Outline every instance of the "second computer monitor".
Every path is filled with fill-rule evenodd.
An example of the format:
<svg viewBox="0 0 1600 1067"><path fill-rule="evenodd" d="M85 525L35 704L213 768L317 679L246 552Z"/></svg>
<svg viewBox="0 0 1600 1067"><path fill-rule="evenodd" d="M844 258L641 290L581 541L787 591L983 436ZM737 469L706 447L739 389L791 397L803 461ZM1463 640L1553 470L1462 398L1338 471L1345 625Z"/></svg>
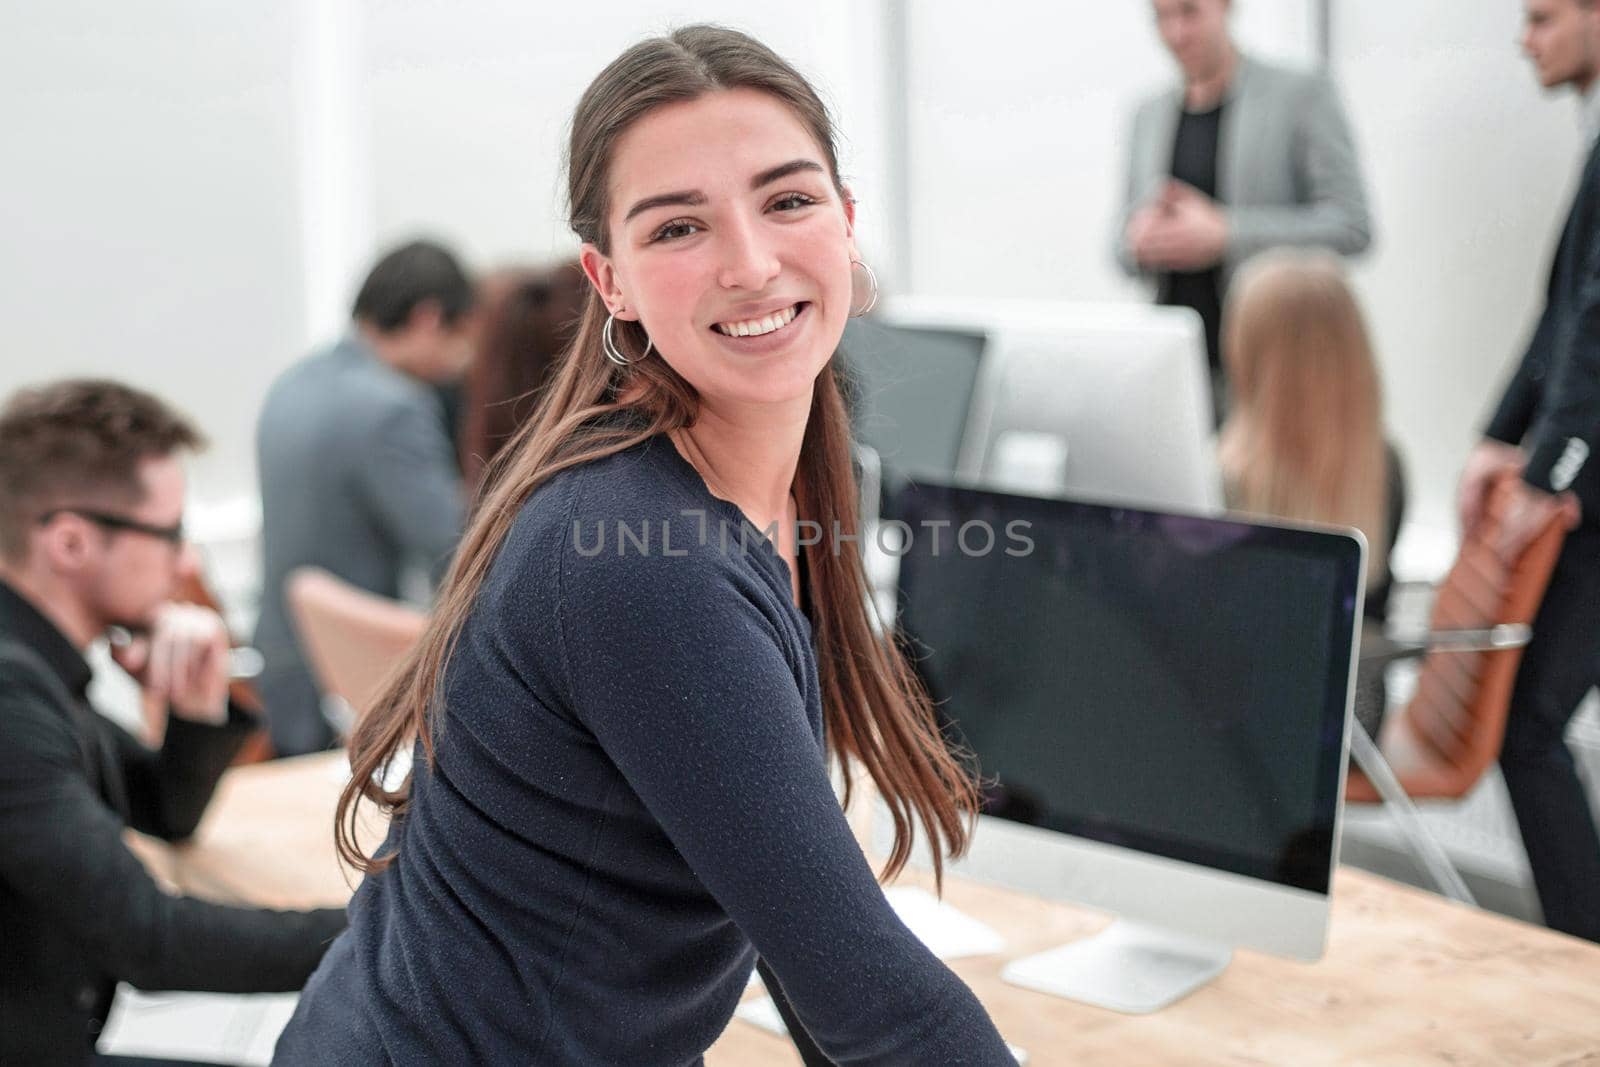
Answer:
<svg viewBox="0 0 1600 1067"><path fill-rule="evenodd" d="M902 298L889 304L884 321L899 328L984 336L982 368L968 419L957 474L967 482L1028 492L1209 512L1222 509L1222 487L1215 456L1212 398L1200 320L1190 309L1135 305L1006 300L940 300Z"/></svg>

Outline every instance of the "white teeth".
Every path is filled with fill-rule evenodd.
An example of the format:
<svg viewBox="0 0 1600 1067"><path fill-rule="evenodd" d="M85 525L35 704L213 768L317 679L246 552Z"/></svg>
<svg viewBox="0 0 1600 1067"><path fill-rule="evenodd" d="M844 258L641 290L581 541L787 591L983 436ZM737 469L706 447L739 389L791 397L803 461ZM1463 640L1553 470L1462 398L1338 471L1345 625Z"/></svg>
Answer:
<svg viewBox="0 0 1600 1067"><path fill-rule="evenodd" d="M726 335L739 337L748 336L756 336L772 332L789 324L798 315L797 306L793 306L762 318L731 323L717 323L716 329Z"/></svg>

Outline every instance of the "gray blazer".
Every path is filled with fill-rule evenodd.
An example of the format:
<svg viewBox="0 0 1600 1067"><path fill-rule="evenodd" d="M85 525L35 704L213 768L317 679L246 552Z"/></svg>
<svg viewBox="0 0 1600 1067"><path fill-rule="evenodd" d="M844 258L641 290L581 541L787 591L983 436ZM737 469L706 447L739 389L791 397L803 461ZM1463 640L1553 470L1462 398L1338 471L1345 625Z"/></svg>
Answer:
<svg viewBox="0 0 1600 1067"><path fill-rule="evenodd" d="M1332 82L1324 75L1281 68L1241 55L1221 123L1217 176L1219 197L1228 213L1230 236L1222 267L1224 291L1238 265L1255 253L1280 245L1322 246L1347 256L1365 250L1371 242L1371 225L1360 168L1349 127ZM1130 275L1143 275L1124 239L1130 217L1168 181L1183 91L1180 85L1147 98L1135 112L1124 200L1114 238L1117 260Z"/></svg>
<svg viewBox="0 0 1600 1067"><path fill-rule="evenodd" d="M263 520L264 580L260 615L254 641L266 661L259 683L274 747L283 755L325 748L334 736L320 713L321 696L299 648L283 593L286 576L296 567L314 564L371 593L397 597L403 571L417 565L441 576L463 528L466 494L445 427L442 405L430 387L382 362L359 337L351 337L290 367L270 388L257 427L257 450Z"/></svg>

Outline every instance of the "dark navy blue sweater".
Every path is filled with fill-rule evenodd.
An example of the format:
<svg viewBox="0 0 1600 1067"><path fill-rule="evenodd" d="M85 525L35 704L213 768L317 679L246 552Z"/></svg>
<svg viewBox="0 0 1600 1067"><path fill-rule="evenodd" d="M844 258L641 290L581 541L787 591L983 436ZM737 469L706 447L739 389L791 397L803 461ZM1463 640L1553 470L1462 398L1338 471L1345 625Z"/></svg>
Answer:
<svg viewBox="0 0 1600 1067"><path fill-rule="evenodd" d="M760 952L818 1044L839 1064L1012 1064L1012 1058L969 989L908 932L888 906L839 809L826 767L819 685L809 621L792 603L786 565L732 504L715 498L664 436L556 477L530 497L496 559L447 672L435 766L417 765L409 813L390 828L395 864L363 882L350 907L350 930L331 947L278 1046L275 1063L696 1065L727 1024Z"/></svg>

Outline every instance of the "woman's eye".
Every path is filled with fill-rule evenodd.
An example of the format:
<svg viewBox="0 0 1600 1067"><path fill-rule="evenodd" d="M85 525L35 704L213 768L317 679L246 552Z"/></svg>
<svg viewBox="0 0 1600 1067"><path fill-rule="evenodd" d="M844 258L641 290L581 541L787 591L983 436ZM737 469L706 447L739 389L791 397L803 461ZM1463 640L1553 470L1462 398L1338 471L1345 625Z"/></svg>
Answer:
<svg viewBox="0 0 1600 1067"><path fill-rule="evenodd" d="M699 227L695 223L685 220L673 220L660 227L652 236L651 241L673 240L688 236L698 231Z"/></svg>
<svg viewBox="0 0 1600 1067"><path fill-rule="evenodd" d="M817 203L814 199L802 193L789 193L782 196L772 203L772 208L777 210L790 211Z"/></svg>

